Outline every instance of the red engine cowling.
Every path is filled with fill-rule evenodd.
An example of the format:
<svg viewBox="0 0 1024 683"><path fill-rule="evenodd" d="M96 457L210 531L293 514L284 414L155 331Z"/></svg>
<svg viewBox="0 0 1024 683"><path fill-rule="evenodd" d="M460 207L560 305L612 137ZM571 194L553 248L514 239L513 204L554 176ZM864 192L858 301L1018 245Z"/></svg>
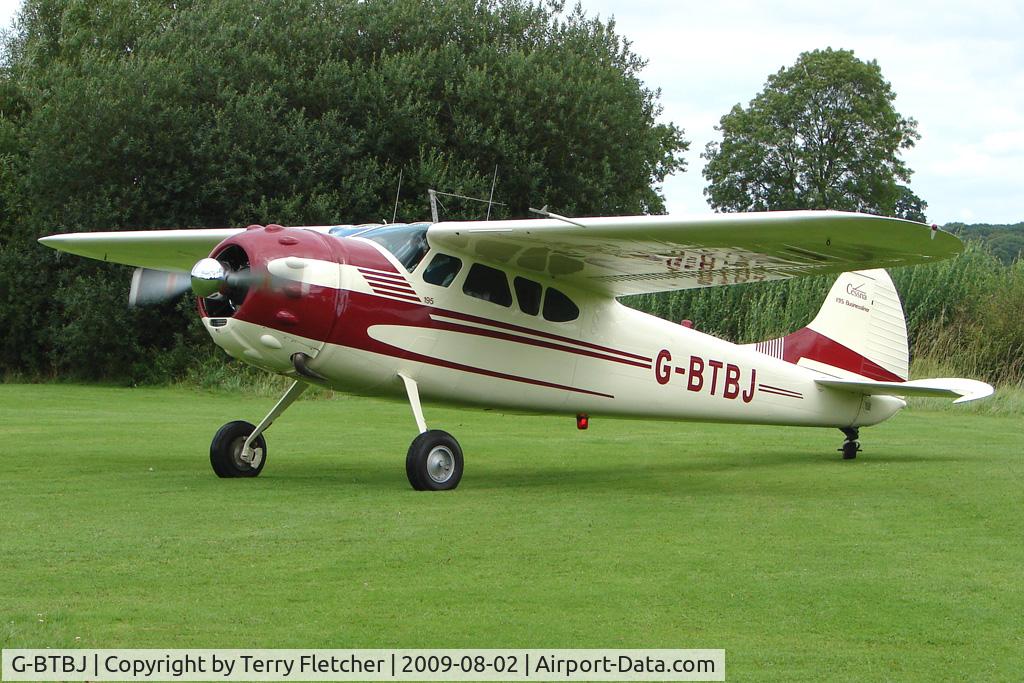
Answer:
<svg viewBox="0 0 1024 683"><path fill-rule="evenodd" d="M211 257L221 262L229 273L226 284L216 296L198 300L199 313L214 341L233 357L274 372L289 372L295 367L293 357L297 352L313 359L323 346L344 309L346 298L340 290L341 265L346 261L342 241L317 232L269 225L254 226L220 243L211 253Z"/></svg>

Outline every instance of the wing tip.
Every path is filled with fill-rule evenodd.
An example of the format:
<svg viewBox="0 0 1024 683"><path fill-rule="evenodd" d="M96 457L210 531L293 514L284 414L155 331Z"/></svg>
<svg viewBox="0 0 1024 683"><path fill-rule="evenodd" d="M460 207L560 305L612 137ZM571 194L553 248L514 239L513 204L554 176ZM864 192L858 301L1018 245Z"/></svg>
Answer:
<svg viewBox="0 0 1024 683"><path fill-rule="evenodd" d="M37 242L49 248L59 251L66 251L66 245L70 242L68 234L56 234L38 238Z"/></svg>
<svg viewBox="0 0 1024 683"><path fill-rule="evenodd" d="M983 381L958 378L953 378L959 386L958 389L963 388L966 392L952 402L958 404L974 401L992 396L995 392L995 388L991 385Z"/></svg>

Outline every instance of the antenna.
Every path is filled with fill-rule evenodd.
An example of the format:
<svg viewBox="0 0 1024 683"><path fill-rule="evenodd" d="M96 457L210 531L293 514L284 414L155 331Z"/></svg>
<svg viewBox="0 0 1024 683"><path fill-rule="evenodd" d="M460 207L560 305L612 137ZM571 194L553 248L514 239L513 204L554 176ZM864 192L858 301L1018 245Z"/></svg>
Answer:
<svg viewBox="0 0 1024 683"><path fill-rule="evenodd" d="M396 193L395 203L393 215L392 223L395 223L397 217L397 213L398 207L401 188L403 175L403 171L404 170L400 169L400 174L398 182L398 187Z"/></svg>
<svg viewBox="0 0 1024 683"><path fill-rule="evenodd" d="M432 222L436 223L439 222L438 211L437 205L438 203L436 190L428 189L428 194L430 202Z"/></svg>
<svg viewBox="0 0 1024 683"><path fill-rule="evenodd" d="M493 203L493 197L496 184L497 174L498 170L498 166L496 164L495 168L490 193L488 200L488 204L487 213L485 220L489 221L491 210Z"/></svg>
<svg viewBox="0 0 1024 683"><path fill-rule="evenodd" d="M454 193L442 192L428 188L428 195L430 199L432 220L435 222L439 222L437 207L439 203L444 208L437 196L443 196L452 197L482 203L486 203L489 205L496 205L505 206L505 203L471 197Z"/></svg>

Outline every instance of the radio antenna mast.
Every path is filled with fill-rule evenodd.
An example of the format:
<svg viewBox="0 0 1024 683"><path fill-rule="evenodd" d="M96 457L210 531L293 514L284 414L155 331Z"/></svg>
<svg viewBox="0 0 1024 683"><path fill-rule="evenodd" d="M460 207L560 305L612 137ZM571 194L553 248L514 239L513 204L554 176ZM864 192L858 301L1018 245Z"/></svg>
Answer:
<svg viewBox="0 0 1024 683"><path fill-rule="evenodd" d="M437 191L433 189L428 189L428 194L430 203L432 222L436 223L439 222L438 210L437 206L438 202L437 195Z"/></svg>
<svg viewBox="0 0 1024 683"><path fill-rule="evenodd" d="M492 180L492 184L488 201L486 221L489 221L490 216L491 212L491 208L493 204L493 197L495 189L498 169L498 165L495 166L494 175Z"/></svg>
<svg viewBox="0 0 1024 683"><path fill-rule="evenodd" d="M395 223L397 217L397 213L398 207L401 188L403 175L403 171L404 170L400 169L400 174L398 182L398 186L396 194L394 209L392 223Z"/></svg>
<svg viewBox="0 0 1024 683"><path fill-rule="evenodd" d="M451 197L481 203L487 203L489 208L493 205L505 206L506 204L501 202L493 201L494 199L486 200L454 193L443 192L432 189L428 189L428 195L430 200L431 212L433 222L439 222L438 211L438 204L445 208L438 198L440 196ZM488 217L490 212L488 211Z"/></svg>

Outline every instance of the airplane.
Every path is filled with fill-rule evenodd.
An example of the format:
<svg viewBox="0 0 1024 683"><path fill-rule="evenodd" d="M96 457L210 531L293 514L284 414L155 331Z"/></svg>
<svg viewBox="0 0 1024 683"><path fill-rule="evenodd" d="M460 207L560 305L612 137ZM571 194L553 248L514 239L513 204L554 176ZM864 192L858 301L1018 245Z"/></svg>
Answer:
<svg viewBox="0 0 1024 683"><path fill-rule="evenodd" d="M184 229L60 234L39 239L48 248L135 267L129 301L142 304L194 291L203 324L215 343L235 359L292 379L289 388L258 425L239 420L222 425L211 441L210 462L217 477L258 477L267 462L266 430L311 384L361 396L397 397L408 401L418 432L406 454L406 473L413 490L454 490L462 478L465 457L457 440L446 431L427 428L424 401L574 417L580 430L593 418L607 416L692 421L838 428L843 433L842 458L853 459L860 450L859 429L887 420L905 406L907 396L953 397L958 404L993 394L990 384L965 378L910 379L905 317L894 284L884 269L951 258L964 248L956 237L930 226L899 219L834 211L812 211L698 215L568 218L545 210L535 219L286 227L274 224L234 229ZM787 279L825 273L840 273L815 319L805 327L783 337L752 344L736 344L629 308L617 300L624 295Z"/></svg>

